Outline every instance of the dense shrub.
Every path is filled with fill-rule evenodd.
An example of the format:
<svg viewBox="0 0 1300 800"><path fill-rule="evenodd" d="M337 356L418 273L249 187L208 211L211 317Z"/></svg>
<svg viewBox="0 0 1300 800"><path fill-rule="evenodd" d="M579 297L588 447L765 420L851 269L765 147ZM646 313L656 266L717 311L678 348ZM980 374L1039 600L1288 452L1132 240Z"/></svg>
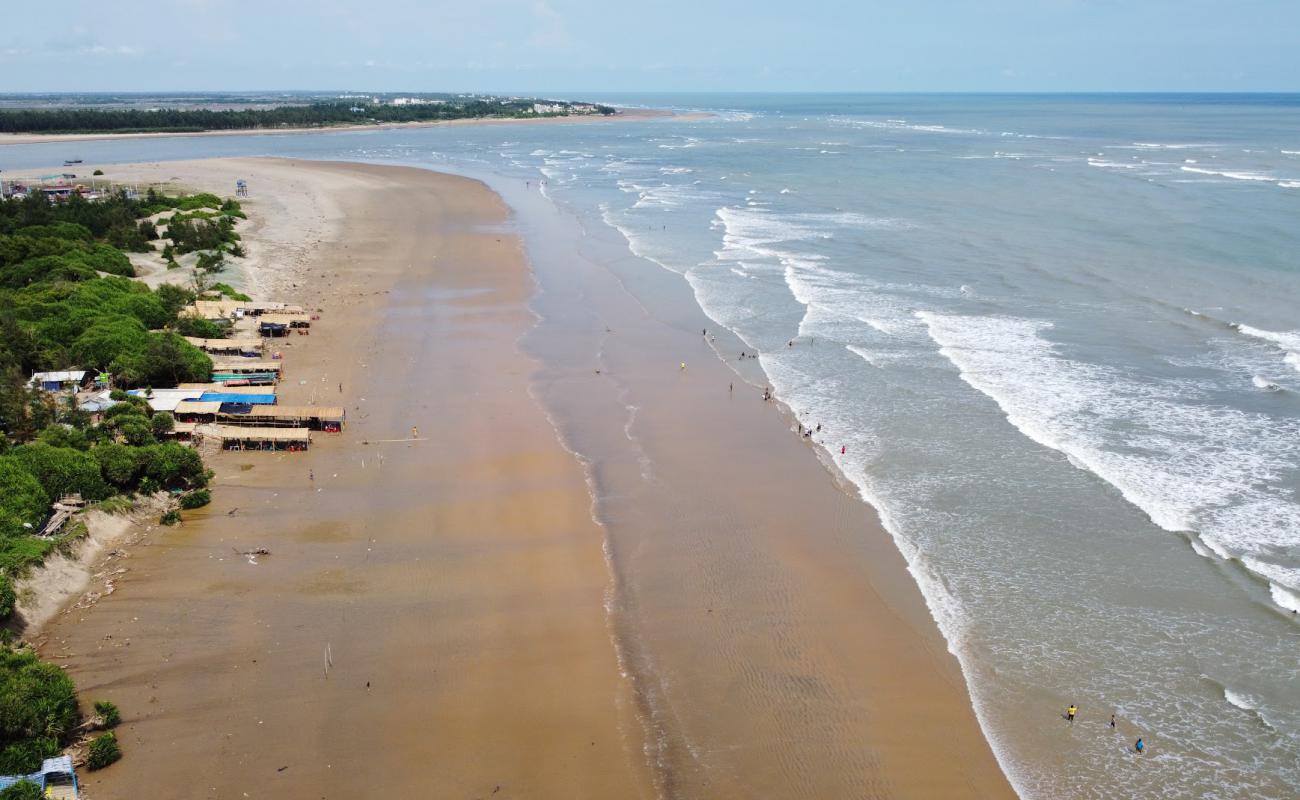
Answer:
<svg viewBox="0 0 1300 800"><path fill-rule="evenodd" d="M50 499L40 482L21 462L9 456L2 456L0 460L0 537L20 536L32 530L43 521L50 507ZM31 524L32 529L25 528L24 523Z"/></svg>
<svg viewBox="0 0 1300 800"><path fill-rule="evenodd" d="M205 488L201 488L188 493L182 496L180 500L180 504L182 508L188 510L202 507L208 505L211 500L210 491Z"/></svg>
<svg viewBox="0 0 1300 800"><path fill-rule="evenodd" d="M155 293L168 316L175 317L189 304L196 298L195 293L183 287L168 283L164 283L155 288Z"/></svg>
<svg viewBox="0 0 1300 800"><path fill-rule="evenodd" d="M119 760L122 755L114 733L108 732L93 739L87 751L87 767L92 771L104 768Z"/></svg>
<svg viewBox="0 0 1300 800"><path fill-rule="evenodd" d="M142 449L145 466L145 475L162 488L170 489L179 488L204 487L207 482L207 475L202 460L197 451L174 442L166 442Z"/></svg>
<svg viewBox="0 0 1300 800"><path fill-rule="evenodd" d="M247 302L251 301L251 297L235 290L230 285L223 283L214 283L211 287L211 289L218 292L223 296L227 298L243 302Z"/></svg>
<svg viewBox="0 0 1300 800"><path fill-rule="evenodd" d="M70 427L62 424L52 424L42 430L38 436L38 440L55 447L65 447L80 450L88 450L90 446L90 441L85 431L74 427Z"/></svg>
<svg viewBox="0 0 1300 800"><path fill-rule="evenodd" d="M0 800L43 800L43 796L42 791L37 784L24 779L19 781L0 791Z"/></svg>
<svg viewBox="0 0 1300 800"><path fill-rule="evenodd" d="M39 768L41 759L55 755L64 739L77 723L78 709L72 682L62 670L51 664L43 663L31 652L0 649L0 774L26 774Z"/></svg>
<svg viewBox="0 0 1300 800"><path fill-rule="evenodd" d="M166 512L160 517L160 524L166 526L173 526L180 523L182 519L180 512L174 509Z"/></svg>
<svg viewBox="0 0 1300 800"><path fill-rule="evenodd" d="M16 231L17 235L35 238L53 238L74 241L80 241L89 243L94 241L94 235L89 229L82 225L70 222L56 222L50 224L25 226Z"/></svg>
<svg viewBox="0 0 1300 800"><path fill-rule="evenodd" d="M94 704L95 713L99 716L102 726L106 728L111 728L115 727L120 723L121 719L120 711L115 704L109 701L96 701Z"/></svg>
<svg viewBox="0 0 1300 800"><path fill-rule="evenodd" d="M98 462L88 453L62 447L54 447L39 441L13 448L4 458L14 460L34 476L51 500L56 500L67 494L78 493L88 502L106 498L110 492L101 475Z"/></svg>
<svg viewBox="0 0 1300 800"><path fill-rule="evenodd" d="M175 426L175 421L172 413L163 412L155 414L150 421L150 426L152 431L155 436L165 434L174 430Z"/></svg>
<svg viewBox="0 0 1300 800"><path fill-rule="evenodd" d="M11 577L5 574L0 574L0 623L9 619L15 610L17 602L17 594Z"/></svg>
<svg viewBox="0 0 1300 800"><path fill-rule="evenodd" d="M131 418L119 426L119 430L127 444L136 447L142 447L156 442L150 422Z"/></svg>
<svg viewBox="0 0 1300 800"><path fill-rule="evenodd" d="M138 449L115 443L104 443L95 447L91 452L99 464L104 479L117 489L125 491L134 488L143 472L141 455Z"/></svg>
<svg viewBox="0 0 1300 800"><path fill-rule="evenodd" d="M123 353L114 360L110 368L122 384L135 387L148 386L173 386L183 382L206 382L210 379L212 367L211 358L173 332L148 333L148 341L142 350L134 353Z"/></svg>
<svg viewBox="0 0 1300 800"><path fill-rule="evenodd" d="M229 328L216 322L205 319L196 315L183 315L178 318L175 327L176 332L181 335L198 338L226 338Z"/></svg>

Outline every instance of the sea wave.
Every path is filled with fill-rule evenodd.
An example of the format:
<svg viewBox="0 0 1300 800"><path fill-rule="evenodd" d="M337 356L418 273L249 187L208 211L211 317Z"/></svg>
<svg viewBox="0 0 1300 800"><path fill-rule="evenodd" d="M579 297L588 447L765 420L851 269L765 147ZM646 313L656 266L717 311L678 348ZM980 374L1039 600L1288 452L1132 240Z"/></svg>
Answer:
<svg viewBox="0 0 1300 800"><path fill-rule="evenodd" d="M1300 588L1300 569L1284 560L1300 545L1300 505L1293 496L1296 463L1300 463L1300 420L1195 403L1178 384L1124 374L1115 368L1067 359L1045 335L1054 326L1048 321L996 316L966 316L917 311L941 354L958 369L961 379L996 402L1011 424L1034 442L1066 454L1070 462L1109 483L1162 529L1195 532L1210 548L1230 555L1251 571L1291 589Z"/></svg>
<svg viewBox="0 0 1300 800"><path fill-rule="evenodd" d="M1300 331L1285 331L1281 332L1264 330L1240 323L1228 323L1231 328L1246 336L1269 342L1282 351L1284 363L1300 372Z"/></svg>

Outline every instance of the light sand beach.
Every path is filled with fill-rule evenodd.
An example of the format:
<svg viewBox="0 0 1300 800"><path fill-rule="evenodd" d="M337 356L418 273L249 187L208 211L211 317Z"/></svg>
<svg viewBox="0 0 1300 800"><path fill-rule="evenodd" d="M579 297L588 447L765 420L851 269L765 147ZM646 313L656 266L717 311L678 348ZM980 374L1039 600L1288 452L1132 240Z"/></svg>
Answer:
<svg viewBox="0 0 1300 800"><path fill-rule="evenodd" d="M724 366L704 338L636 303L563 224L523 231L545 293L534 300L534 278L503 199L475 181L407 168L263 159L232 159L116 167L108 177L229 193L236 177L249 180L248 262L231 275L251 293L320 310L311 335L282 341L286 366L280 403L345 403L350 423L341 436L318 434L311 452L218 454L212 505L132 546L112 596L56 617L39 632L42 655L68 667L85 700L111 699L123 710L123 761L83 779L89 797L241 798L448 797L588 798L1012 797L976 722L961 675L875 513L837 483L781 412ZM603 400L625 390L644 398L636 430L655 471L646 479ZM609 437L609 463L581 465L564 446L576 436ZM249 558L238 552L261 546L272 555Z"/></svg>

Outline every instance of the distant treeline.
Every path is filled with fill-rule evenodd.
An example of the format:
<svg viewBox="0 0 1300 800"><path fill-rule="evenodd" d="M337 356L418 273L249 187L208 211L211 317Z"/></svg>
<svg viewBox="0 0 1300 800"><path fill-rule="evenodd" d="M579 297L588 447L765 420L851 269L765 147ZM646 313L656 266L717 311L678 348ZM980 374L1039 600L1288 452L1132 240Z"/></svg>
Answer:
<svg viewBox="0 0 1300 800"><path fill-rule="evenodd" d="M487 100L398 105L358 104L350 102L329 102L246 110L173 109L144 110L138 109L102 110L83 108L0 110L0 133L185 132L215 130L242 130L433 121L495 117L515 117L534 116L532 100ZM607 116L615 113L614 108L595 105L596 112ZM559 104L564 109L567 114L570 106Z"/></svg>

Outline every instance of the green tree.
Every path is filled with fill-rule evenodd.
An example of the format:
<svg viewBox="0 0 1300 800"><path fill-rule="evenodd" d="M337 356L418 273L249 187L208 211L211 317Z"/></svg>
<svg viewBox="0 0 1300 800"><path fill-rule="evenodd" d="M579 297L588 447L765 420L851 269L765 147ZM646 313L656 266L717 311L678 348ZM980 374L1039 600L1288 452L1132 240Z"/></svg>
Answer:
<svg viewBox="0 0 1300 800"><path fill-rule="evenodd" d="M169 433L175 429L175 422L174 417L171 413L165 412L155 413L150 420L150 425L152 432L155 436L159 436Z"/></svg>
<svg viewBox="0 0 1300 800"><path fill-rule="evenodd" d="M74 687L67 675L56 666L41 662L33 653L0 648L0 774L24 774L38 769L42 758L55 755L64 739L76 725L79 716Z"/></svg>
<svg viewBox="0 0 1300 800"><path fill-rule="evenodd" d="M11 538L29 533L44 520L49 510L51 502L48 495L38 479L18 460L10 456L0 456L0 538ZM27 528L24 523L33 527Z"/></svg>
<svg viewBox="0 0 1300 800"><path fill-rule="evenodd" d="M96 446L91 453L98 463L104 478L109 484L121 490L133 489L143 471L142 454L138 449L111 442Z"/></svg>
<svg viewBox="0 0 1300 800"><path fill-rule="evenodd" d="M61 447L53 447L43 442L34 442L12 449L3 459L12 459L34 475L49 498L57 499L67 494L78 493L86 500L93 501L105 498L110 493L101 476L99 465L89 453Z"/></svg>
<svg viewBox="0 0 1300 800"><path fill-rule="evenodd" d="M145 475L163 488L178 488L201 487L207 484L206 472L199 454L194 450L174 442L165 442L148 448L144 457Z"/></svg>
<svg viewBox="0 0 1300 800"><path fill-rule="evenodd" d="M181 310L194 301L196 295L191 291L183 287L168 283L164 283L155 288L155 293L167 314L172 318L176 318Z"/></svg>
<svg viewBox="0 0 1300 800"><path fill-rule="evenodd" d="M52 424L43 429L38 436L38 440L54 447L62 447L85 451L89 449L90 443L84 431L76 428L70 428L60 424Z"/></svg>
<svg viewBox="0 0 1300 800"><path fill-rule="evenodd" d="M82 366L98 369L108 368L119 356L134 354L144 349L149 342L149 333L137 318L119 315L100 318L74 340L69 351L70 357Z"/></svg>

